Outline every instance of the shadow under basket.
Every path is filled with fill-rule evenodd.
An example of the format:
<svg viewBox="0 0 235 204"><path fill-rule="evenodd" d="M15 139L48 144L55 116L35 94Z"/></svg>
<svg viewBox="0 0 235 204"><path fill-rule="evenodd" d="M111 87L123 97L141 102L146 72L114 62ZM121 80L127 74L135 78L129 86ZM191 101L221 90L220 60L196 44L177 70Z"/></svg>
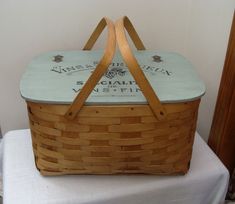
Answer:
<svg viewBox="0 0 235 204"><path fill-rule="evenodd" d="M108 106L85 106L73 121L65 119L64 115L68 109L69 105L56 105L27 102L32 136L33 148L35 156L36 165L43 175L76 174L107 174L130 173L163 174L184 174L188 171L192 152L192 147L194 139L198 108L200 100L195 101L175 104L163 104L168 114L166 118L159 122L148 105L130 105Z"/></svg>

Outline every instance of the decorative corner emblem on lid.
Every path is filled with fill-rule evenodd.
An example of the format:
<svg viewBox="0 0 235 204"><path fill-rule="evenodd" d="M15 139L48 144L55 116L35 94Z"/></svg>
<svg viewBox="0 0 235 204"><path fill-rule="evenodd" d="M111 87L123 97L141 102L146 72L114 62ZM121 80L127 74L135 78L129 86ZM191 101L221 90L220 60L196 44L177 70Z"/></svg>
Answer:
<svg viewBox="0 0 235 204"><path fill-rule="evenodd" d="M58 63L63 61L63 56L59 55L55 55L57 56L53 56L53 61Z"/></svg>
<svg viewBox="0 0 235 204"><path fill-rule="evenodd" d="M155 55L153 57L152 55L153 61L158 63L163 61L161 58L161 56Z"/></svg>

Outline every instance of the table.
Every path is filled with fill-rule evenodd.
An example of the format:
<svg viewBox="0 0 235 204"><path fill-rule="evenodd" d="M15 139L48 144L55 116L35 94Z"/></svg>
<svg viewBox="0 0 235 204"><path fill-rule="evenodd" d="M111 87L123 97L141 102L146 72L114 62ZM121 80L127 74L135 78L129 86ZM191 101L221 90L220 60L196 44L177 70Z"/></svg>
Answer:
<svg viewBox="0 0 235 204"><path fill-rule="evenodd" d="M229 172L196 132L190 171L184 176L166 176L144 175L114 175L110 176L100 175L75 175L48 177L41 176L35 167L32 150L30 130L17 130L8 132L4 137L3 170L3 188L4 204L144 204L217 204L223 202L226 192L228 184Z"/></svg>

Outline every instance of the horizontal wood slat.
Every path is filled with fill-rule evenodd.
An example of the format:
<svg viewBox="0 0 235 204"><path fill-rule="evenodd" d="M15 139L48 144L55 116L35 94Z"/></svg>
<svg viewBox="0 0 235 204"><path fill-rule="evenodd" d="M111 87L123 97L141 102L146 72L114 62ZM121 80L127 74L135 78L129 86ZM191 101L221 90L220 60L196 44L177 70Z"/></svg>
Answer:
<svg viewBox="0 0 235 204"><path fill-rule="evenodd" d="M108 131L111 132L140 132L145 131L154 130L156 126L154 123L143 124L139 123L140 124L129 124L113 125L109 126L109 127Z"/></svg>
<svg viewBox="0 0 235 204"><path fill-rule="evenodd" d="M88 132L90 129L91 128L87 125L83 125L68 123L56 123L58 122L54 123L55 128L59 130L71 132Z"/></svg>

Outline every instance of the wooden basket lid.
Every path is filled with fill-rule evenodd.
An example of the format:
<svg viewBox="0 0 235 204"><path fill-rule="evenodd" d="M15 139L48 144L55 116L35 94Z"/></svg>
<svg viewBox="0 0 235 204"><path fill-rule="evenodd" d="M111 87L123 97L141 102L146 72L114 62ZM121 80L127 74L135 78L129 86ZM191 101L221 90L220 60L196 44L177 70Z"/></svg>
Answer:
<svg viewBox="0 0 235 204"><path fill-rule="evenodd" d="M42 103L65 104L70 104L78 93L96 66L104 51L98 50L96 51L56 51L43 54L33 59L29 65L21 80L20 87L20 91L23 98L28 101L32 101ZM150 83L162 103L175 103L195 100L201 97L205 92L205 86L198 76L190 62L182 56L173 52L156 51L145 50L143 51L135 51L134 54L137 59L140 66ZM129 72L119 52L117 52L109 69L101 79L87 100L86 104L98 103L103 104L143 104L147 103L138 86Z"/></svg>

